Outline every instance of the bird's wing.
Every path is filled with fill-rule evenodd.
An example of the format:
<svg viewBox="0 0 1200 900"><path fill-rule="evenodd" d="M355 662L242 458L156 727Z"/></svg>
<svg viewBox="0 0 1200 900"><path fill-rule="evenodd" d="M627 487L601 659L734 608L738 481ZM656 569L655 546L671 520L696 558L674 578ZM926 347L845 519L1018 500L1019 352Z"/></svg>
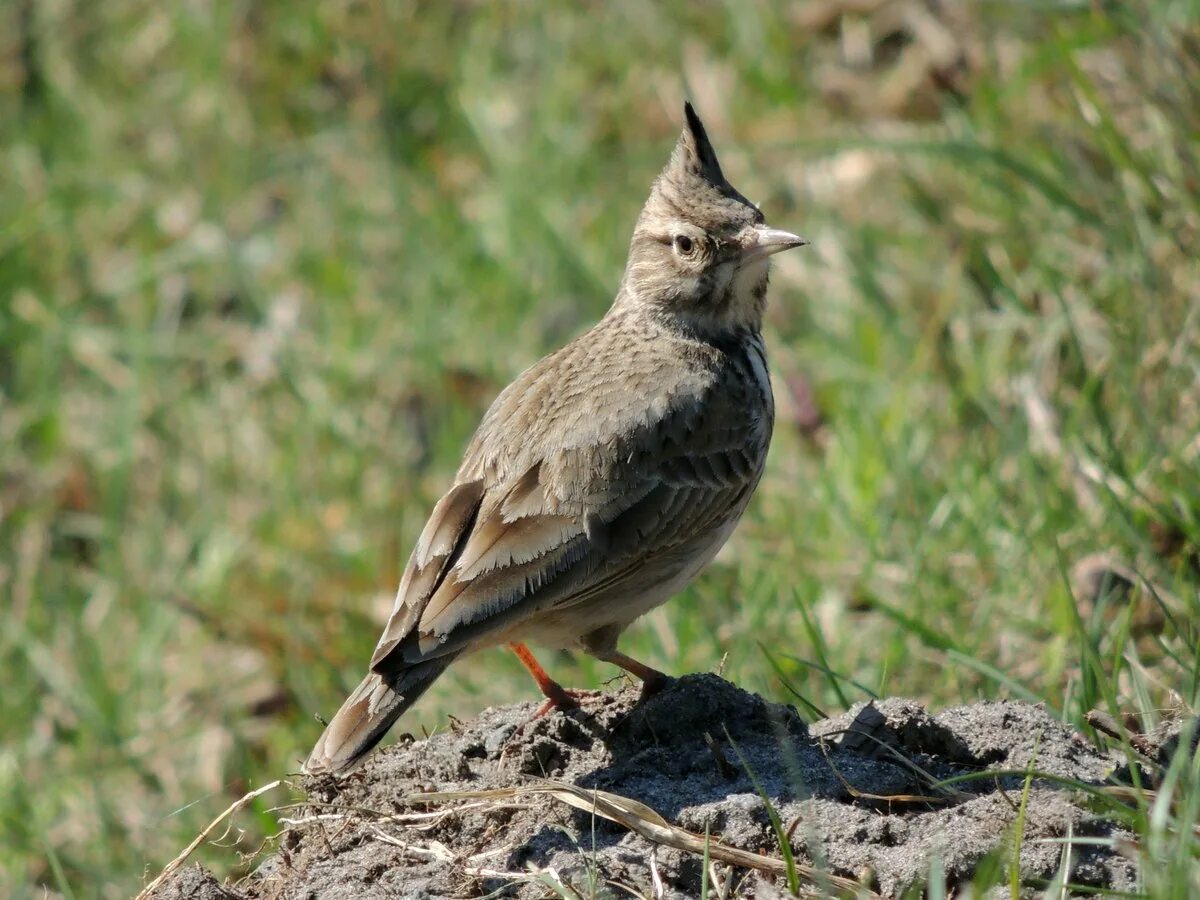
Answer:
<svg viewBox="0 0 1200 900"><path fill-rule="evenodd" d="M759 476L770 428L727 409L714 408L711 395L704 404L685 404L624 434L581 447L556 449L500 475L502 466L479 465L476 477L460 481L437 504L413 552L401 582L393 612L372 658L372 669L382 673L461 651L487 632L507 628L520 619L554 606L582 603L615 585L634 581L647 561L709 534L740 513Z"/></svg>

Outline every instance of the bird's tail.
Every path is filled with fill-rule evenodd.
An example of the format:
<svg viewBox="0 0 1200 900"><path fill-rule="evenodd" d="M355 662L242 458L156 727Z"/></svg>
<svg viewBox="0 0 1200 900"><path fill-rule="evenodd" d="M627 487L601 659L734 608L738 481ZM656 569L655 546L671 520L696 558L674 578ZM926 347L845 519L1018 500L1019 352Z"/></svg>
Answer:
<svg viewBox="0 0 1200 900"><path fill-rule="evenodd" d="M383 676L372 671L349 696L322 733L305 764L307 773L338 773L354 767L376 746L396 720L413 704L447 667L453 657L417 663L396 676Z"/></svg>

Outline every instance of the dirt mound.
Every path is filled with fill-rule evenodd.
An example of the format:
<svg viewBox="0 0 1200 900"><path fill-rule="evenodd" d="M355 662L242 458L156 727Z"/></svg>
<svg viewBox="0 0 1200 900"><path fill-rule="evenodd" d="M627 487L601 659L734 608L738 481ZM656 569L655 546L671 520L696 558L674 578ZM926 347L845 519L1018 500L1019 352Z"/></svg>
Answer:
<svg viewBox="0 0 1200 900"><path fill-rule="evenodd" d="M780 847L763 794L770 798L800 866L863 883L890 897L929 879L931 864L939 867L949 885L969 878L984 864L1001 874L1012 857L1019 812L1024 804L1020 865L1023 882L1032 886L1060 877L1065 855L1072 885L1134 890L1135 865L1105 845L1079 843L1064 855L1065 836L1116 837L1119 827L1085 808L1083 798L1047 778L1033 780L1026 796L1024 770L1097 784L1108 778L1118 763L1034 705L1008 701L987 702L931 715L913 701L888 700L807 727L792 708L766 702L709 674L684 677L642 704L635 688L587 696L583 709L530 720L534 703L489 709L474 720L424 740L402 739L345 780L307 779L310 806L289 819L277 853L237 884L223 886L198 867L181 871L155 894L160 898L405 898L564 895L551 885L571 884L582 897L628 895L680 898L700 897L706 831L711 855L738 862L713 862L707 878L733 890L723 896L772 896L784 884ZM988 771L996 775L938 787L937 781Z"/></svg>

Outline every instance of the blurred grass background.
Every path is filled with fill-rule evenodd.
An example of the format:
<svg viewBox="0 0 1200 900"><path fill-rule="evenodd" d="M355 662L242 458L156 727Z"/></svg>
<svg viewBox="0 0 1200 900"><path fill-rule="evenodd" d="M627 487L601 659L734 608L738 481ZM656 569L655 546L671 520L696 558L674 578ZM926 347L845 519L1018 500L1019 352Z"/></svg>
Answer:
<svg viewBox="0 0 1200 900"><path fill-rule="evenodd" d="M767 475L740 531L701 581L632 630L624 649L674 673L716 667L742 686L830 713L871 693L911 695L935 707L1000 695L1042 700L1072 722L1097 705L1144 729L1197 707L1200 525L1200 8L1196 2L935 3L912 0L689 4L672 11L637 2L538 5L466 3L11 0L0 6L0 879L4 895L128 896L244 790L295 769L368 658L408 551L486 404L511 377L602 315L618 282L633 221L678 132L683 97L696 101L732 181L778 225L807 235L814 246L778 260L767 329L780 415ZM458 664L400 728L415 731L535 692L515 660L498 651ZM1173 829L1146 815L1150 892L1196 888L1197 772L1181 768ZM600 664L549 655L544 661L568 684L597 686L614 674ZM266 800L225 842L252 852L273 827Z"/></svg>

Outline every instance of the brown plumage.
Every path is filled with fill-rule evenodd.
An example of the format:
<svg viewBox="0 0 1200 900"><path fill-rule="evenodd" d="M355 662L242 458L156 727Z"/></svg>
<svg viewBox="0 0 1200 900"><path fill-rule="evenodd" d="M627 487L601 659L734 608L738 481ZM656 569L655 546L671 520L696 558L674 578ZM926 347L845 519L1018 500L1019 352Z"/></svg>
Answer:
<svg viewBox="0 0 1200 900"><path fill-rule="evenodd" d="M686 125L667 166L656 180L634 231L625 275L609 313L589 331L521 374L494 402L471 440L453 486L435 506L402 578L392 615L373 655L369 673L327 726L306 763L308 771L341 771L363 759L395 721L458 656L505 643L512 644L553 703L570 704L570 697L539 668L522 642L577 649L622 666L653 685L666 677L616 651L617 637L632 621L678 592L708 563L732 532L761 476L773 425L773 403L761 334L770 254L806 243L793 234L764 227L762 214L727 182L697 115L685 105Z"/></svg>

